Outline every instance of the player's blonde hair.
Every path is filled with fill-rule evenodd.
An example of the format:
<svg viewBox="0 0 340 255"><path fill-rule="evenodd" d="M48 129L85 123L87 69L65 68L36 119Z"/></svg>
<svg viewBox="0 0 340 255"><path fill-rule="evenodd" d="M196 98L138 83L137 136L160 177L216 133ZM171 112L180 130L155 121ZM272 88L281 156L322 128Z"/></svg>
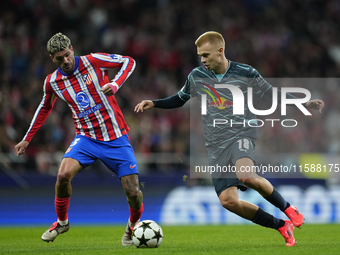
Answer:
<svg viewBox="0 0 340 255"><path fill-rule="evenodd" d="M59 32L52 36L47 43L47 49L49 53L53 56L56 53L62 51L67 48L71 48L71 42L69 38L63 34Z"/></svg>
<svg viewBox="0 0 340 255"><path fill-rule="evenodd" d="M223 37L220 33L213 31L208 31L199 36L195 43L196 46L199 47L208 42L224 49L225 47L225 42Z"/></svg>

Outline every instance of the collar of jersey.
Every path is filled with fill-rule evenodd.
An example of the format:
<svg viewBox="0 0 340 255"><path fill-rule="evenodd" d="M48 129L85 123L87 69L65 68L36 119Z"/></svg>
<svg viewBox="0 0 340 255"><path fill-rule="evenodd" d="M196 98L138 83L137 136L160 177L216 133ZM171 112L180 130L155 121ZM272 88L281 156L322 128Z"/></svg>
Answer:
<svg viewBox="0 0 340 255"><path fill-rule="evenodd" d="M232 61L231 62L228 58L229 63L228 67L224 74L215 74L213 70L211 70L211 71L219 81L220 82L226 74L230 68Z"/></svg>
<svg viewBox="0 0 340 255"><path fill-rule="evenodd" d="M68 76L73 75L76 70L78 69L79 65L79 57L76 57L75 55L75 66L73 72L71 74L67 74L63 72L60 68L61 67L58 67L58 71L64 76Z"/></svg>

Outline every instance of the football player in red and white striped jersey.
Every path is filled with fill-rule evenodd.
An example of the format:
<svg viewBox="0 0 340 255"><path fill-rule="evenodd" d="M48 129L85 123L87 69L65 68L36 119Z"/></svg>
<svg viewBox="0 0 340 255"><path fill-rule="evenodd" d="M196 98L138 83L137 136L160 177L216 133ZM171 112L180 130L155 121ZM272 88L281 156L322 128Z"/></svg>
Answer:
<svg viewBox="0 0 340 255"><path fill-rule="evenodd" d="M104 53L94 53L83 56L74 56L74 52L69 38L61 33L57 33L47 42L47 49L52 60L58 67L54 72L46 77L43 88L44 96L34 115L29 128L22 141L15 146L16 152L18 156L24 153L34 135L43 124L49 115L57 98L63 100L71 110L74 121L76 132L75 138L66 152L61 163L57 177L56 185L55 204L58 220L42 235L42 239L47 242L52 241L60 234L69 230L68 211L70 198L72 191L71 180L80 170L92 164L96 159L100 159L110 170L117 174L121 181L129 202L130 216L126 230L122 240L122 246L132 245L131 236L131 229L140 218L143 211L143 195L139 188L137 163L127 135L129 128L118 105L114 95L134 70L135 62L131 57ZM115 68L120 68L113 80L109 81L108 71Z"/></svg>

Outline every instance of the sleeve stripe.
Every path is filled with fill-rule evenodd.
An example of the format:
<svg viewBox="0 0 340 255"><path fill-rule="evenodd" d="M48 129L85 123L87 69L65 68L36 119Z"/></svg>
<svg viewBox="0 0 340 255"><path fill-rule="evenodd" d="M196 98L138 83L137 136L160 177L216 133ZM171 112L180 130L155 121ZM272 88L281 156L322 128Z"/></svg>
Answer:
<svg viewBox="0 0 340 255"><path fill-rule="evenodd" d="M110 56L109 56L95 53L91 55L93 56L93 58L99 59L99 60L108 62L117 63L121 63L123 62L119 60L122 58L113 58Z"/></svg>
<svg viewBox="0 0 340 255"><path fill-rule="evenodd" d="M35 123L38 118L39 114L40 114L43 107L46 102L45 103L47 95L46 92L46 87L47 79L46 77L43 88L44 95L34 115L30 124L30 126L23 139L24 140L26 140L30 142L34 135L36 131L33 132L33 134L31 134L31 131L33 128L36 129L40 127L40 125Z"/></svg>
<svg viewBox="0 0 340 255"><path fill-rule="evenodd" d="M131 60L130 59L130 58L123 57L122 59L124 59L124 63L122 67L119 72L118 72L113 80L115 83L118 80L125 74L124 81L120 84L118 84L119 87L123 84L126 79L131 75L135 68L135 61L132 61L132 66L129 68ZM125 71L128 71L126 74Z"/></svg>

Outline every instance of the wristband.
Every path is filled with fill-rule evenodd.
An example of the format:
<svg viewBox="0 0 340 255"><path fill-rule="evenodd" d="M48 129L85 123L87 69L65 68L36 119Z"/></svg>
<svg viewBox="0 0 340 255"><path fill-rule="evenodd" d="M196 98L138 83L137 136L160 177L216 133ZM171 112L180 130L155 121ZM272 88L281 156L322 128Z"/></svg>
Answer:
<svg viewBox="0 0 340 255"><path fill-rule="evenodd" d="M117 83L113 82L109 83L108 84L111 89L114 95L116 92L117 92L119 87Z"/></svg>

